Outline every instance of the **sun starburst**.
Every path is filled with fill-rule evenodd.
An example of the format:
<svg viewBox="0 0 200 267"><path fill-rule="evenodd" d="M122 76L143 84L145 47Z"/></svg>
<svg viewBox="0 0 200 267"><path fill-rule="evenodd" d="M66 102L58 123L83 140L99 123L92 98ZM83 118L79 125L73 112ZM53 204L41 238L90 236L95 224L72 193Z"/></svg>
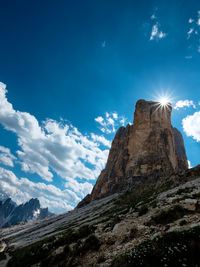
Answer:
<svg viewBox="0 0 200 267"><path fill-rule="evenodd" d="M168 104L169 104L170 101L169 100L167 97L161 97L163 98L159 99L159 103L162 104L160 105L164 107L165 106Z"/></svg>
<svg viewBox="0 0 200 267"><path fill-rule="evenodd" d="M172 107L173 98L172 97L170 94L165 92L165 93L162 92L161 94L157 95L155 99L157 103L158 104L157 109L168 110L170 110Z"/></svg>

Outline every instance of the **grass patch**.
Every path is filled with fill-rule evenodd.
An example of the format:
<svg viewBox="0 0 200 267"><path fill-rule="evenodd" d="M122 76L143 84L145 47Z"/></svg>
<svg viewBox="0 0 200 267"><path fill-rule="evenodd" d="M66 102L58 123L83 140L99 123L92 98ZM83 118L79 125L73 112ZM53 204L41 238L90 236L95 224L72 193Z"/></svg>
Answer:
<svg viewBox="0 0 200 267"><path fill-rule="evenodd" d="M0 261L5 260L6 259L6 255L5 252L0 252Z"/></svg>
<svg viewBox="0 0 200 267"><path fill-rule="evenodd" d="M106 259L104 255L100 255L97 260L98 265L99 264L105 262Z"/></svg>
<svg viewBox="0 0 200 267"><path fill-rule="evenodd" d="M148 212L148 208L147 205L143 205L139 208L138 209L138 215L140 216L144 215Z"/></svg>
<svg viewBox="0 0 200 267"><path fill-rule="evenodd" d="M189 187L191 188L187 187L182 189L181 188L177 190L176 194L181 195L182 194L186 194L192 192L194 187Z"/></svg>
<svg viewBox="0 0 200 267"><path fill-rule="evenodd" d="M72 243L77 243L79 247L80 240L89 236L94 232L95 228L94 226L85 225L81 227L76 231L71 230L73 229L69 229L61 234L47 238L43 240L30 245L26 247L15 250L11 255L13 257L8 261L7 267L19 267L23 266L30 267L34 264L40 262L42 266L64 266L67 258L67 254L69 258L73 253L70 251L69 246ZM57 255L52 254L59 247L63 247L63 251Z"/></svg>
<svg viewBox="0 0 200 267"><path fill-rule="evenodd" d="M82 254L83 253L86 253L88 251L98 251L101 245L101 244L99 240L96 236L96 235L93 234L89 236L85 241L81 249Z"/></svg>
<svg viewBox="0 0 200 267"><path fill-rule="evenodd" d="M181 226L188 224L186 223L188 222L184 219L180 221L179 224Z"/></svg>
<svg viewBox="0 0 200 267"><path fill-rule="evenodd" d="M138 229L135 225L132 229L131 227L130 234L131 239L132 238L136 238L135 237L138 231Z"/></svg>
<svg viewBox="0 0 200 267"><path fill-rule="evenodd" d="M163 266L175 267L188 266L193 267L200 266L200 259L199 255L200 251L200 226L188 230L180 232L171 232L166 234L162 237L152 240L148 240L143 242L129 251L124 254L117 256L112 262L110 267L116 267L120 266L127 267L140 267L138 266L147 267L165 267Z"/></svg>
<svg viewBox="0 0 200 267"><path fill-rule="evenodd" d="M162 210L157 213L153 216L151 218L151 222L155 223L156 224L162 224L164 225L172 222L177 220L181 218L186 214L188 214L188 211L183 208L183 207L179 205L175 205L175 206L167 210Z"/></svg>
<svg viewBox="0 0 200 267"><path fill-rule="evenodd" d="M116 215L112 218L111 219L104 227L104 231L106 228L110 228L112 230L116 224L120 222L121 220L119 216L117 215Z"/></svg>

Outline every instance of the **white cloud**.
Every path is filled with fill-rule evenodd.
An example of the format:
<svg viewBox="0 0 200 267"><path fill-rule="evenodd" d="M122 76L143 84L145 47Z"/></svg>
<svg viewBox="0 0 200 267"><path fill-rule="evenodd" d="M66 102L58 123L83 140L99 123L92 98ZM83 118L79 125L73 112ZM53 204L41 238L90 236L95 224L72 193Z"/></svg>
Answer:
<svg viewBox="0 0 200 267"><path fill-rule="evenodd" d="M0 163L7 166L12 167L14 166L14 161L16 158L10 151L10 149L2 146L0 146Z"/></svg>
<svg viewBox="0 0 200 267"><path fill-rule="evenodd" d="M177 110L184 107L188 107L192 106L193 108L197 108L196 107L193 101L191 100L180 100L175 104L174 109L176 109Z"/></svg>
<svg viewBox="0 0 200 267"><path fill-rule="evenodd" d="M99 116L100 117L95 118L95 121L99 123L100 125L104 126L104 121L103 117Z"/></svg>
<svg viewBox="0 0 200 267"><path fill-rule="evenodd" d="M91 137L93 140L98 142L104 145L105 146L110 148L111 144L112 143L103 136L102 134L101 136L97 135L93 134L95 133L91 133Z"/></svg>
<svg viewBox="0 0 200 267"><path fill-rule="evenodd" d="M117 113L113 113L112 115L114 119L118 119L118 114Z"/></svg>
<svg viewBox="0 0 200 267"><path fill-rule="evenodd" d="M152 20L156 19L156 15L154 14L152 14L151 18Z"/></svg>
<svg viewBox="0 0 200 267"><path fill-rule="evenodd" d="M192 33L194 32L194 28L190 28L187 33L187 39L189 39L190 38Z"/></svg>
<svg viewBox="0 0 200 267"><path fill-rule="evenodd" d="M185 118L182 121L182 123L183 129L187 136L189 136L196 140L198 143L200 140L200 110L199 112L195 112L193 115L189 115Z"/></svg>
<svg viewBox="0 0 200 267"><path fill-rule="evenodd" d="M125 122L126 122L126 118L124 116L120 116L116 113L118 112L110 112L112 113L106 112L104 117L100 116L99 116L96 118L95 119L96 122L100 124L100 125L99 129L104 133L111 134L109 133L114 133L116 130L116 128L122 125L124 126Z"/></svg>
<svg viewBox="0 0 200 267"><path fill-rule="evenodd" d="M192 59L192 58L191 54L190 56L185 56L186 59Z"/></svg>
<svg viewBox="0 0 200 267"><path fill-rule="evenodd" d="M151 34L150 36L150 40L154 40L157 39L155 40L164 39L162 38L166 37L166 33L165 33L158 28L160 27L158 22L155 22L157 23L153 25L152 28Z"/></svg>
<svg viewBox="0 0 200 267"><path fill-rule="evenodd" d="M166 35L166 33L165 33L161 31L160 30L158 37L160 39L164 38Z"/></svg>
<svg viewBox="0 0 200 267"><path fill-rule="evenodd" d="M65 185L66 188L70 188L71 189L82 197L83 197L88 194L91 193L93 187L92 184L91 184L87 182L82 183L78 182L77 181L73 179L69 179L65 184Z"/></svg>
<svg viewBox="0 0 200 267"><path fill-rule="evenodd" d="M200 53L200 48L199 44L200 40L199 38L200 28L200 11L197 11L197 15L194 19L192 18L189 19L188 22L187 37L188 41L193 34L193 39L191 41L191 45L190 43L188 47L191 51L191 49L195 49L195 53L196 52Z"/></svg>
<svg viewBox="0 0 200 267"><path fill-rule="evenodd" d="M65 179L71 178L75 179L76 178L91 180L95 180L104 166L108 155L108 149L101 149L99 146L103 141L105 145L106 140L102 139L97 139L94 141L90 136L86 136L80 133L75 127L70 124L65 124L49 119L43 122L41 127L35 117L28 113L15 110L10 102L9 103L6 97L6 88L4 84L0 82L0 122L4 127L4 128L17 134L19 149L17 152L21 165L23 171L31 173L36 173L43 179L49 182L51 182L53 178L53 170L60 176ZM89 163L91 167L86 167ZM98 122L102 122L100 118Z"/></svg>
<svg viewBox="0 0 200 267"><path fill-rule="evenodd" d="M13 172L0 167L0 193L5 193L13 199L18 205L25 202L30 200L30 198L38 198L40 201L42 207L49 207L52 212L59 213L72 209L80 200L74 192L69 189L61 190L53 185L47 185L43 183L35 183L26 178L17 178Z"/></svg>

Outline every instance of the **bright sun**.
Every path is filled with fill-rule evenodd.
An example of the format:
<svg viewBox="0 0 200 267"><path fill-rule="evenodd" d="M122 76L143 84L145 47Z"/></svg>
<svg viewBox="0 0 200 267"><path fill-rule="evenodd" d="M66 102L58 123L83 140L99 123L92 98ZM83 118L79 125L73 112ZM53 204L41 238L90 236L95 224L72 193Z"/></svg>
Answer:
<svg viewBox="0 0 200 267"><path fill-rule="evenodd" d="M172 92L163 92L161 91L160 93L155 96L155 101L157 102L158 106L158 108L161 108L162 110L171 109L172 105L171 107L172 104L170 104L174 101L173 100Z"/></svg>
<svg viewBox="0 0 200 267"><path fill-rule="evenodd" d="M159 99L159 101L161 105L161 106L165 106L169 104L170 100L166 97L163 97Z"/></svg>

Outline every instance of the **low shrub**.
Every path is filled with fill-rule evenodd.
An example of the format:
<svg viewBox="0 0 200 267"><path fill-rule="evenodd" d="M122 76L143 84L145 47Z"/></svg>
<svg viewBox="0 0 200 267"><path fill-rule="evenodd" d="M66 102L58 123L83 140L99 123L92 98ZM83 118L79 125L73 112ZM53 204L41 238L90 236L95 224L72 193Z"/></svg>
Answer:
<svg viewBox="0 0 200 267"><path fill-rule="evenodd" d="M79 246L80 240L89 236L95 231L95 227L87 225L81 227L76 231L71 230L73 229L69 229L65 232L56 236L51 237L35 243L23 248L18 249L12 252L12 257L9 261L7 267L19 267L23 266L30 267L35 264L40 262L42 266L63 266L66 261L67 256L71 257L72 253L69 249L69 245L72 243L77 243L78 248L82 246ZM64 247L64 252L54 256L53 252L60 247ZM94 241L92 246L98 246L98 243L94 245ZM88 244L84 249L90 246ZM92 238L91 241L92 243Z"/></svg>
<svg viewBox="0 0 200 267"><path fill-rule="evenodd" d="M200 253L200 226L194 228L180 232L172 232L164 234L164 236L150 240L144 241L140 244L124 254L118 255L112 262L110 266L113 267L123 266L124 267L140 267L138 266L147 267L162 267L166 266L171 267L177 267L188 266L193 267L200 266L200 259L199 255Z"/></svg>
<svg viewBox="0 0 200 267"><path fill-rule="evenodd" d="M6 258L5 252L0 252L0 261L7 259Z"/></svg>
<svg viewBox="0 0 200 267"><path fill-rule="evenodd" d="M136 234L138 231L137 227L133 226L135 227L131 228L130 232L130 236L131 238L135 238Z"/></svg>
<svg viewBox="0 0 200 267"><path fill-rule="evenodd" d="M181 226L188 224L186 223L188 222L184 219L180 221L179 224Z"/></svg>
<svg viewBox="0 0 200 267"><path fill-rule="evenodd" d="M188 213L188 211L183 208L183 207L179 205L175 205L175 206L167 210L162 210L158 212L158 213L151 217L151 221L155 223L156 224L167 224L172 222L183 217L184 215Z"/></svg>
<svg viewBox="0 0 200 267"><path fill-rule="evenodd" d="M147 213L148 211L148 207L146 205L142 205L139 209L138 207L138 215L141 216Z"/></svg>
<svg viewBox="0 0 200 267"><path fill-rule="evenodd" d="M82 252L85 253L89 251L89 250L94 251L98 251L101 245L100 241L99 240L96 235L93 234L89 236L85 241L81 249Z"/></svg>
<svg viewBox="0 0 200 267"><path fill-rule="evenodd" d="M106 259L104 255L100 255L97 260L98 265L100 263L106 262L105 261Z"/></svg>

